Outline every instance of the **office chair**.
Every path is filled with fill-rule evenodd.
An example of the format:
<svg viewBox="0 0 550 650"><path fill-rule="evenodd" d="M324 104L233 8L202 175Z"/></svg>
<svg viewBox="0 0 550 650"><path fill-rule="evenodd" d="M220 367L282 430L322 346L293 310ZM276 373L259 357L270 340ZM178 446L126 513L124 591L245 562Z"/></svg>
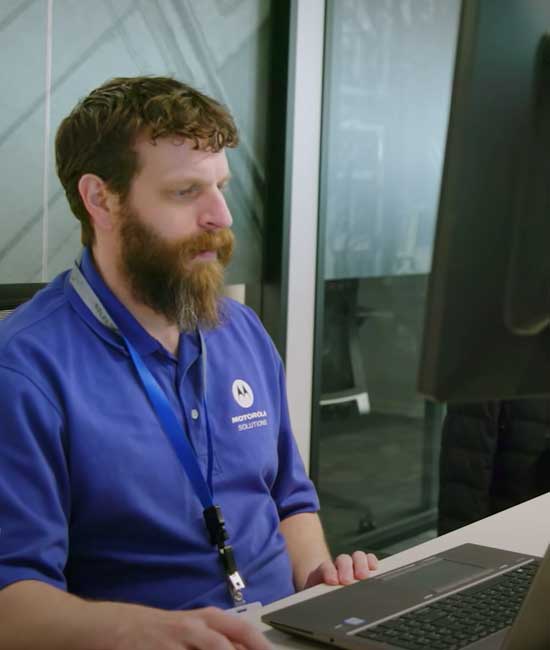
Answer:
<svg viewBox="0 0 550 650"><path fill-rule="evenodd" d="M0 321L7 317L16 308L28 300L39 290L46 285L42 283L23 283L21 284L0 284Z"/></svg>
<svg viewBox="0 0 550 650"><path fill-rule="evenodd" d="M320 406L341 404L352 401L356 402L359 415L365 415L370 411L370 405L363 359L364 355L359 339L359 329L368 315L366 309L358 305L359 278L327 281L325 285L325 304L322 364L322 380Z"/></svg>

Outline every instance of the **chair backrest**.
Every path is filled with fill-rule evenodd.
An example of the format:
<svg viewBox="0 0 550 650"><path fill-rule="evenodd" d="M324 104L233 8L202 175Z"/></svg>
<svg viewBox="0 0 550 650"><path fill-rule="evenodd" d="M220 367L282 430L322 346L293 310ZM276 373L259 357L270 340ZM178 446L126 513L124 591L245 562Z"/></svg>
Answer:
<svg viewBox="0 0 550 650"><path fill-rule="evenodd" d="M39 290L46 285L42 283L27 283L25 284L0 284L0 321L7 317L13 310L28 300Z"/></svg>

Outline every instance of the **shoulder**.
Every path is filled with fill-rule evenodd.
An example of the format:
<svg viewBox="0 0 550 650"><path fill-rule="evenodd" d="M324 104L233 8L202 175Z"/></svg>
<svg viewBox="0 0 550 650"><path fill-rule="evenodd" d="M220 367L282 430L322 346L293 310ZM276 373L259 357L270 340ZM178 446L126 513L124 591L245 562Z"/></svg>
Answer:
<svg viewBox="0 0 550 650"><path fill-rule="evenodd" d="M260 329L267 337L267 333L260 319L254 310L247 306L231 298L224 298L221 305L222 321L222 327L231 327L240 324L245 324L254 329Z"/></svg>
<svg viewBox="0 0 550 650"><path fill-rule="evenodd" d="M271 346L273 345L272 341L270 337L257 314L249 307L232 299L224 298L221 307L221 323L218 329L210 331L210 336L214 337L222 335L238 336L240 333L248 336L253 336L267 343Z"/></svg>
<svg viewBox="0 0 550 650"><path fill-rule="evenodd" d="M65 295L64 286L65 274L61 274L39 292L30 300L19 307L0 324L0 365L7 367L15 363L17 371L22 371L23 367L29 367L40 358L41 354L52 354L67 345L67 321L71 319L72 310L69 305Z"/></svg>
<svg viewBox="0 0 550 650"><path fill-rule="evenodd" d="M229 298L224 298L221 307L222 321L220 326L205 333L208 348L233 357L239 355L259 357L278 367L282 364L279 354L270 336L266 330L257 314L249 307Z"/></svg>
<svg viewBox="0 0 550 650"><path fill-rule="evenodd" d="M9 340L21 332L36 325L58 309L58 307L66 302L64 291L64 280L66 273L56 277L53 281L40 290L29 300L20 306L1 323L0 328L0 343L4 344Z"/></svg>

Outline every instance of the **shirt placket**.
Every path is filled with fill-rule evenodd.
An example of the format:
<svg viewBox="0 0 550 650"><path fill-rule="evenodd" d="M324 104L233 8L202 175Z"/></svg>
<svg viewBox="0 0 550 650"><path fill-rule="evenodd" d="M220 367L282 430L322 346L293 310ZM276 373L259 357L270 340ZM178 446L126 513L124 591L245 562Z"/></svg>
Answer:
<svg viewBox="0 0 550 650"><path fill-rule="evenodd" d="M202 397L201 368L200 356L197 356L183 371L179 377L176 386L177 397L182 411L185 423L185 429L197 456L201 470L206 479L208 460L208 445L204 406Z"/></svg>

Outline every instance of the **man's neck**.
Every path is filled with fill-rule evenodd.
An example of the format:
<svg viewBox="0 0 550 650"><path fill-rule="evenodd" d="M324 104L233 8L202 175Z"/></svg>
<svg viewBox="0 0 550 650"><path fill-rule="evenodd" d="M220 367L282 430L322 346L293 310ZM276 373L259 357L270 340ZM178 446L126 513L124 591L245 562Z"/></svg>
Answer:
<svg viewBox="0 0 550 650"><path fill-rule="evenodd" d="M93 249L92 256L96 269L105 283L117 298L151 336L159 341L171 354L177 354L180 333L177 325L168 322L164 316L159 314L143 303L135 299L126 281L121 275L116 266L114 254L102 254L101 250Z"/></svg>

